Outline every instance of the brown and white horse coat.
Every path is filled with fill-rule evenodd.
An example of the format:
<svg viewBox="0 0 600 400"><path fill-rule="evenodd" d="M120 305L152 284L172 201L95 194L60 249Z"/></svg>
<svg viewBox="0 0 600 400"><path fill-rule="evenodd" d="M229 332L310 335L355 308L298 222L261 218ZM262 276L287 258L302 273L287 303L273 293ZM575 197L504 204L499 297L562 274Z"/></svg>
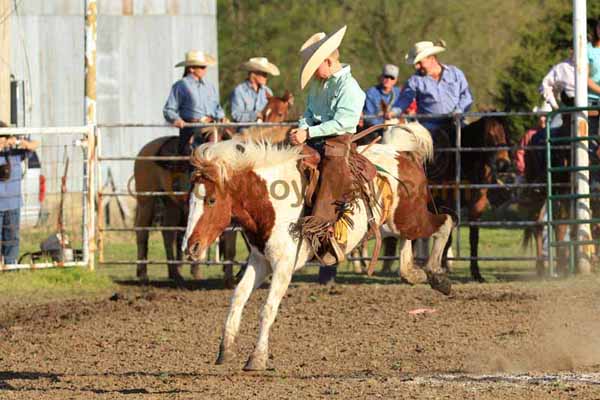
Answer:
<svg viewBox="0 0 600 400"><path fill-rule="evenodd" d="M292 274L303 266L312 256L311 247L295 235L292 228L303 215L305 177L298 170L297 163L300 158L300 148L289 147L283 148L264 143L231 141L214 144L206 144L197 149L192 161L197 168L193 178L195 196L190 196L190 212L183 247L196 260L202 259L207 247L234 218L241 225L249 238L251 250L246 271L234 292L225 326L217 363L225 362L233 356L234 340L238 332L243 308L252 291L261 285L268 275L272 274L270 290L261 314L258 341L246 365L246 370L261 370L266 368L268 353L268 335L282 298L291 280ZM419 179L400 184L401 164L411 162L419 167L424 180L421 163L433 150L427 131L409 130L394 146L373 145L367 148L364 155L387 172L382 174L390 183L394 201L387 215L382 215L382 207L375 207L374 214L375 219L386 222L383 228L389 233L410 239L422 235L438 237L434 246L434 254L427 268L435 272L441 271L441 254L452 227L450 216L440 216L440 220L433 223L422 216L427 204L416 210L410 196L418 189L411 186ZM347 247L349 251L362 241L368 231L366 205L359 199L352 216L353 224L349 227ZM407 214L413 217L412 212L419 214L407 225Z"/></svg>

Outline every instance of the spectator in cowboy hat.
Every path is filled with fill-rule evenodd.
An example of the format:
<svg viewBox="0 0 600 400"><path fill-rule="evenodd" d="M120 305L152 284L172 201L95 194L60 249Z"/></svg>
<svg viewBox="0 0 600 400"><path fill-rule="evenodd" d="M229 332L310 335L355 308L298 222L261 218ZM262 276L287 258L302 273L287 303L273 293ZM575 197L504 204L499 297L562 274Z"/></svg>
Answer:
<svg viewBox="0 0 600 400"><path fill-rule="evenodd" d="M205 79L206 67L216 65L216 59L202 51L192 50L185 53L185 60L178 63L174 67L184 67L183 78L173 84L168 98L163 110L164 117L169 122L180 129L178 151L182 155L189 155L191 151L190 143L194 135L203 133L203 128L193 127L186 127L186 123L226 121L224 112L219 102L219 98L216 88Z"/></svg>
<svg viewBox="0 0 600 400"><path fill-rule="evenodd" d="M279 76L280 72L277 66L264 57L253 57L241 65L242 69L248 71L248 75L246 80L235 87L231 95L231 107L232 119L237 122L252 122L263 119L261 112L265 107L268 101L268 98L272 96L272 91L267 85L268 75Z"/></svg>
<svg viewBox="0 0 600 400"><path fill-rule="evenodd" d="M474 101L467 81L463 72L455 66L443 64L438 60L437 54L446 51L446 43L441 40L435 43L430 41L417 42L405 57L407 63L414 66L415 72L408 80L403 89L398 102L398 109L405 110L416 98L418 114L444 114L456 112L467 112ZM455 128L450 119L446 118L430 119L419 121L430 131L435 141L436 132L442 129L446 129L452 138Z"/></svg>

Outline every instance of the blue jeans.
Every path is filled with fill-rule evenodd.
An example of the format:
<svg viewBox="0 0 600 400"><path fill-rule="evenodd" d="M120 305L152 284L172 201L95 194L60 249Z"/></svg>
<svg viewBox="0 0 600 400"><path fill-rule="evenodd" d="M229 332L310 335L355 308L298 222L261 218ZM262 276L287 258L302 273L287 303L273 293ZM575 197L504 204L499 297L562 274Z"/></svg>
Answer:
<svg viewBox="0 0 600 400"><path fill-rule="evenodd" d="M15 209L0 211L0 232L1 254L4 259L4 264L16 264L19 253L19 236L20 214L20 208Z"/></svg>

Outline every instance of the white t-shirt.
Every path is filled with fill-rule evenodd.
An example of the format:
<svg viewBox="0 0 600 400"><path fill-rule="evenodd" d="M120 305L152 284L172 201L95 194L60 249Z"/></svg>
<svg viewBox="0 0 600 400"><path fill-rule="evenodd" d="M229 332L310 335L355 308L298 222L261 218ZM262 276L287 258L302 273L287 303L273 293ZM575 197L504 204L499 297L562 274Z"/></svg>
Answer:
<svg viewBox="0 0 600 400"><path fill-rule="evenodd" d="M539 89L546 102L554 109L558 109L559 107L560 94L563 90L569 97L575 97L575 68L572 60L568 59L553 66L546 76L545 76Z"/></svg>

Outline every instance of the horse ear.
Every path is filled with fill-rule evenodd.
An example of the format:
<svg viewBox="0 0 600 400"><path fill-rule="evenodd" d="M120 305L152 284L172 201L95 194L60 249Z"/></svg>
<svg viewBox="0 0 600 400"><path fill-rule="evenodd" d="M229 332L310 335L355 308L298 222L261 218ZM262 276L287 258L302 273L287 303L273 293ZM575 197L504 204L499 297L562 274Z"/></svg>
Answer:
<svg viewBox="0 0 600 400"><path fill-rule="evenodd" d="M268 91L266 91L266 96L267 100L270 100L272 98L272 94Z"/></svg>
<svg viewBox="0 0 600 400"><path fill-rule="evenodd" d="M282 98L282 99L290 105L293 105L294 103L294 97L292 93L287 90L286 90Z"/></svg>

